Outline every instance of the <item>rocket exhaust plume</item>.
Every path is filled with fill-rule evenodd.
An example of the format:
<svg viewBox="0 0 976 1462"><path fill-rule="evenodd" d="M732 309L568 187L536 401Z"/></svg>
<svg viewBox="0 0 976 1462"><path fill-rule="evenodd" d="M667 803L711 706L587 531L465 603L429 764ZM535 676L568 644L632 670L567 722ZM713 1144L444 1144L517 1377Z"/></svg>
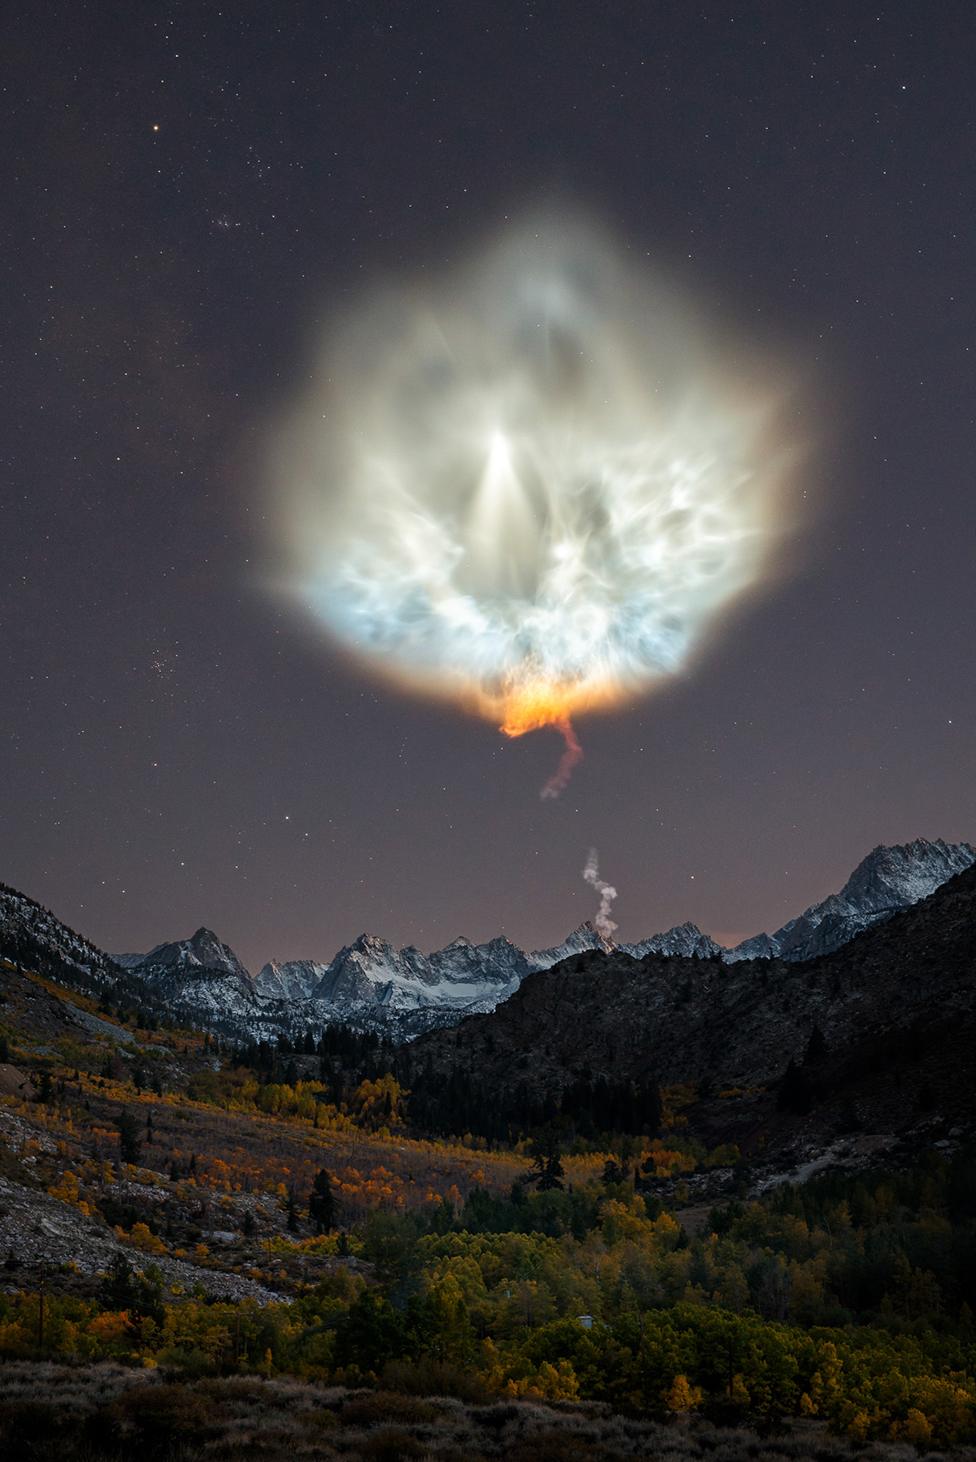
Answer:
<svg viewBox="0 0 976 1462"><path fill-rule="evenodd" d="M553 723L563 736L565 747L556 770L540 790L540 797L544 800L558 798L567 785L575 767L583 759L583 752L569 717L565 717Z"/></svg>
<svg viewBox="0 0 976 1462"><path fill-rule="evenodd" d="M619 707L682 669L733 600L762 580L785 525L783 481L790 455L777 431L785 389L760 382L740 348L726 358L669 284L633 264L604 231L565 209L509 226L474 260L420 286L380 287L353 309L312 368L309 393L277 434L272 513L282 532L286 588L339 642L408 689L443 697L494 722L510 738L550 725L562 734L566 750L542 797L558 797L582 753L570 718Z"/></svg>
<svg viewBox="0 0 976 1462"><path fill-rule="evenodd" d="M610 917L611 904L618 895L617 889L599 878L597 849L590 848L582 875L584 879L600 896L600 903L598 911L593 921L594 927L604 940L612 943L612 936L618 926Z"/></svg>

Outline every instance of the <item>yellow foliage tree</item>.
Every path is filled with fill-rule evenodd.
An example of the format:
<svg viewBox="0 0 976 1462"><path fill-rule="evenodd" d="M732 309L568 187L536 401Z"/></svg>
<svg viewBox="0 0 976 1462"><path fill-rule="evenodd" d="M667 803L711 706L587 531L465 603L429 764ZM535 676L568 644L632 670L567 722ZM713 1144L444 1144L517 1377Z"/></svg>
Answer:
<svg viewBox="0 0 976 1462"><path fill-rule="evenodd" d="M92 1211L90 1205L81 1198L79 1180L76 1174L69 1169L64 1172L59 1181L48 1188L48 1193L52 1196L75 1207L86 1216L90 1216Z"/></svg>
<svg viewBox="0 0 976 1462"><path fill-rule="evenodd" d="M123 1229L116 1227L116 1233L119 1238L126 1241L134 1247L143 1252L155 1254L163 1254L167 1252L166 1245L160 1237L152 1233L147 1224L143 1222L136 1222L127 1235Z"/></svg>
<svg viewBox="0 0 976 1462"><path fill-rule="evenodd" d="M674 1379L665 1397L665 1403L668 1410L673 1413L686 1413L696 1410L702 1402L703 1394L701 1388L693 1386L685 1375L679 1373Z"/></svg>
<svg viewBox="0 0 976 1462"><path fill-rule="evenodd" d="M931 1424L925 1413L917 1408L909 1408L905 1422L901 1426L893 1429L900 1438L919 1447L926 1446L931 1442L933 1429Z"/></svg>

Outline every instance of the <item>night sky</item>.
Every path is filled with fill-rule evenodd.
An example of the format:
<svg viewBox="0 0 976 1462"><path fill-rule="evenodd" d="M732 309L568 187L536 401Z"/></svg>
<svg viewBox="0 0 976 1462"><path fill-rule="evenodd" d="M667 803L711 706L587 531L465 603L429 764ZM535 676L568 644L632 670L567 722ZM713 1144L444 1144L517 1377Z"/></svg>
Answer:
<svg viewBox="0 0 976 1462"><path fill-rule="evenodd" d="M254 968L267 957L326 959L363 929L431 950L462 932L477 940L503 931L525 947L555 942L596 907L580 872L591 844L619 893L620 938L636 938L689 918L726 939L772 927L837 886L872 845L917 837L974 838L974 283L976 30L971 4L519 4L282 4L22 6L7 36L3 477L1 875L111 951L140 950L208 924ZM306 383L313 332L377 278L440 270L518 210L559 195L606 219L634 254L669 267L732 333L792 360L809 382L796 425L814 439L807 488L820 511L790 553L789 573L734 611L686 676L631 709L578 722L586 757L561 801L538 800L560 748L551 730L506 743L491 725L393 690L341 654L267 586L273 507L264 479L268 425Z"/></svg>

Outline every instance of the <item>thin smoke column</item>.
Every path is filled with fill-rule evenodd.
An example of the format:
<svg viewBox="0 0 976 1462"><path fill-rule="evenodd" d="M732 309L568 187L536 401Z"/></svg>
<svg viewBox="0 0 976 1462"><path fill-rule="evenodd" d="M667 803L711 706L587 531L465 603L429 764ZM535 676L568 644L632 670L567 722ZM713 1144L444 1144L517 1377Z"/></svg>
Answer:
<svg viewBox="0 0 976 1462"><path fill-rule="evenodd" d="M600 896L600 905L593 922L597 931L605 941L612 942L612 936L618 926L610 917L610 908L613 901L618 895L616 888L599 878L598 854L596 848L591 848L582 875L584 879Z"/></svg>
<svg viewBox="0 0 976 1462"><path fill-rule="evenodd" d="M792 519L786 496L796 459L784 372L754 358L740 339L725 347L666 277L640 266L600 226L562 209L509 224L474 256L422 281L378 284L335 325L307 373L310 389L274 433L269 520L277 525L282 552L274 588L290 596L343 646L406 689L439 697L492 721L509 738L548 726L562 735L566 750L541 795L557 798L582 754L573 724L576 716L619 708L685 669L733 603L767 578Z"/></svg>
<svg viewBox="0 0 976 1462"><path fill-rule="evenodd" d="M570 719L566 717L554 723L564 739L565 747L556 770L546 782L539 793L542 800L557 799L569 783L574 769L583 758L583 751Z"/></svg>

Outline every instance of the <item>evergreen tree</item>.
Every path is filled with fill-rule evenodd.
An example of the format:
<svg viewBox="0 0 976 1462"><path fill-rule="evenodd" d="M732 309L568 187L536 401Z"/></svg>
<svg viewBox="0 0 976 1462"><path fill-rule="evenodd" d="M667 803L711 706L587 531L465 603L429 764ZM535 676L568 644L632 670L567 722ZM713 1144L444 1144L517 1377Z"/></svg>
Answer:
<svg viewBox="0 0 976 1462"><path fill-rule="evenodd" d="M564 1188L563 1182L564 1170L557 1152L542 1160L537 1159L537 1163L541 1169L537 1178L539 1191L551 1191Z"/></svg>
<svg viewBox="0 0 976 1462"><path fill-rule="evenodd" d="M780 1110L792 1111L802 1115L809 1113L814 1103L815 1091L809 1075L804 1068L799 1066L791 1059L784 1075L780 1082L777 1099L777 1105Z"/></svg>
<svg viewBox="0 0 976 1462"><path fill-rule="evenodd" d="M299 1227L297 1203L293 1187L288 1193L286 1209L286 1225L290 1233L296 1233Z"/></svg>
<svg viewBox="0 0 976 1462"><path fill-rule="evenodd" d="M131 1310L134 1306L136 1294L134 1271L123 1253L118 1252L113 1259L102 1283L100 1298L109 1309L118 1310Z"/></svg>
<svg viewBox="0 0 976 1462"><path fill-rule="evenodd" d="M329 1232L336 1227L336 1204L329 1173L323 1167L316 1175L308 1206L309 1218L318 1234Z"/></svg>
<svg viewBox="0 0 976 1462"><path fill-rule="evenodd" d="M804 1054L803 1061L804 1066L813 1065L823 1060L828 1052L828 1046L824 1035L819 1025L814 1025Z"/></svg>
<svg viewBox="0 0 976 1462"><path fill-rule="evenodd" d="M136 1117L124 1108L120 1113L117 1120L117 1128L119 1136L119 1151L122 1161L134 1164L138 1163L141 1153L141 1138L140 1125Z"/></svg>
<svg viewBox="0 0 976 1462"><path fill-rule="evenodd" d="M621 1167L613 1157L606 1159L602 1176L602 1182L606 1185L617 1184L624 1181L628 1175L627 1169Z"/></svg>

